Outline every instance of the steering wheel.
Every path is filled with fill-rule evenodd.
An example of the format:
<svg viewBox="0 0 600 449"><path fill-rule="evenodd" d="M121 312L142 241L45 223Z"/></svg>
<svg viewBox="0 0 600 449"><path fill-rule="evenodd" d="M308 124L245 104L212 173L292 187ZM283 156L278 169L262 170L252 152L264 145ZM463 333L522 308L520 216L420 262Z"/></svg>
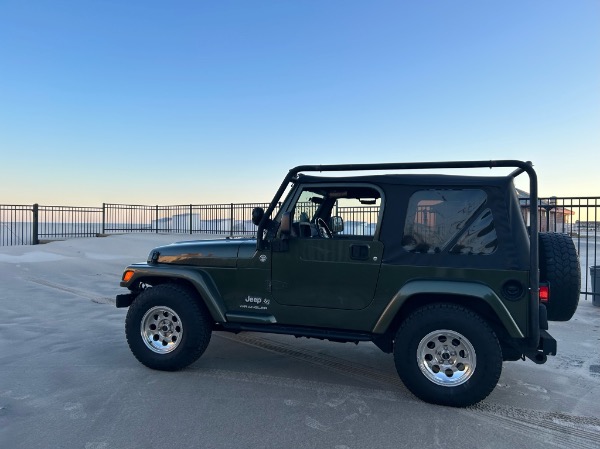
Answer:
<svg viewBox="0 0 600 449"><path fill-rule="evenodd" d="M317 218L316 222L319 233L321 237L326 238L332 238L333 236L332 232L331 232L326 223L322 218Z"/></svg>

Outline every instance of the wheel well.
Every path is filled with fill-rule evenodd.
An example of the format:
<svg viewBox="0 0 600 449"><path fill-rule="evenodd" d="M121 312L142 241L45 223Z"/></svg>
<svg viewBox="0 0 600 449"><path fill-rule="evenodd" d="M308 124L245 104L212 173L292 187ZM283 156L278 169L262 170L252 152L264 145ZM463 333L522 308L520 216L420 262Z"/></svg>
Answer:
<svg viewBox="0 0 600 449"><path fill-rule="evenodd" d="M154 277L145 277L140 279L136 281L135 287L132 285L130 288L132 291L141 290L143 285L155 286L163 284L175 284L184 287L192 292L201 300L201 296L195 287L192 282L184 278L165 277L159 276Z"/></svg>
<svg viewBox="0 0 600 449"><path fill-rule="evenodd" d="M476 313L480 316L487 322L498 337L502 350L505 355L505 360L514 360L520 356L514 353L515 344L502 324L498 317L489 304L475 297L460 295L423 293L414 295L407 299L395 316L389 328L387 333L393 339L398 329L402 323L411 313L420 308L435 303L449 303L459 305L468 309Z"/></svg>

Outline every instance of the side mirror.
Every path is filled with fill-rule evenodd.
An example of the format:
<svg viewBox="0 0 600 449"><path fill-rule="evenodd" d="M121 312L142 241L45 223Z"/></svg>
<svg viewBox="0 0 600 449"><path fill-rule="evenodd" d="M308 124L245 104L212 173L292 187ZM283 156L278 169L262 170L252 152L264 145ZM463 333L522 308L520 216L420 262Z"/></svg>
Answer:
<svg viewBox="0 0 600 449"><path fill-rule="evenodd" d="M342 217L338 216L334 216L330 218L330 223L329 227L332 233L338 233L343 231L344 229L344 223Z"/></svg>
<svg viewBox="0 0 600 449"><path fill-rule="evenodd" d="M292 225L291 212L287 212L283 214L282 215L279 229L279 233L282 238L286 238L290 236L291 232Z"/></svg>
<svg viewBox="0 0 600 449"><path fill-rule="evenodd" d="M264 209L261 207L255 207L252 211L252 221L254 225L258 226L260 223L264 215Z"/></svg>

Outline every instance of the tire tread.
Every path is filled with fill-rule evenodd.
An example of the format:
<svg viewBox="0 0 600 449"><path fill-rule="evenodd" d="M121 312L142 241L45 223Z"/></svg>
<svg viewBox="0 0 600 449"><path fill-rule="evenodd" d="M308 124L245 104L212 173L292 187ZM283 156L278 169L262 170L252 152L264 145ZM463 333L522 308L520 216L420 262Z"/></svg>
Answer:
<svg viewBox="0 0 600 449"><path fill-rule="evenodd" d="M139 362L150 368L167 371L174 371L181 370L197 360L204 352L210 341L212 330L209 313L204 304L199 301L195 292L184 286L176 284L162 284L144 290L134 301L129 308L126 319L126 336L128 344L133 354ZM153 353L146 348L138 332L140 324L139 320L154 302L162 303L173 301L179 302L179 310L184 306L186 315L184 323L186 322L184 339L181 346L171 353L161 355ZM176 312L181 315L181 310Z"/></svg>
<svg viewBox="0 0 600 449"><path fill-rule="evenodd" d="M413 312L405 319L398 329L394 346L394 355L396 367L401 379L412 393L424 401L436 404L457 407L464 407L472 405L486 398L494 389L499 379L502 369L502 351L497 337L493 330L483 318L472 310L456 304L448 303L435 303L420 308ZM485 363L479 364L479 358L484 361L482 356L478 355L478 364L476 370L481 370L486 375L476 374L464 384L454 387L443 387L433 384L421 374L416 363L412 370L406 368L414 354L410 355L412 347L408 349L408 358L406 352L406 346L413 338L412 334L419 331L423 324L427 325L429 320L438 320L442 321L446 318L462 321L468 326L477 330L477 339L471 344L485 344L491 356L485 358ZM478 375L478 383L474 385L475 375Z"/></svg>
<svg viewBox="0 0 600 449"><path fill-rule="evenodd" d="M576 248L571 238L567 234L553 233L539 233L539 241L540 281L549 282L551 291L550 300L547 306L549 321L567 321L571 319L577 308L579 301L581 278L580 266Z"/></svg>

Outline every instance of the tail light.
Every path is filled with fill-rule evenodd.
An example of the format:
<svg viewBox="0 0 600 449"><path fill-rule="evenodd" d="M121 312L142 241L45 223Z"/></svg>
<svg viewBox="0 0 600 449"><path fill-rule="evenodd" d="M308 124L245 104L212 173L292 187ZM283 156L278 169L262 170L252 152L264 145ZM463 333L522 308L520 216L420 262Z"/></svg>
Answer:
<svg viewBox="0 0 600 449"><path fill-rule="evenodd" d="M548 284L540 284L539 291L539 298L540 302L546 304L549 302L550 292L550 288Z"/></svg>

